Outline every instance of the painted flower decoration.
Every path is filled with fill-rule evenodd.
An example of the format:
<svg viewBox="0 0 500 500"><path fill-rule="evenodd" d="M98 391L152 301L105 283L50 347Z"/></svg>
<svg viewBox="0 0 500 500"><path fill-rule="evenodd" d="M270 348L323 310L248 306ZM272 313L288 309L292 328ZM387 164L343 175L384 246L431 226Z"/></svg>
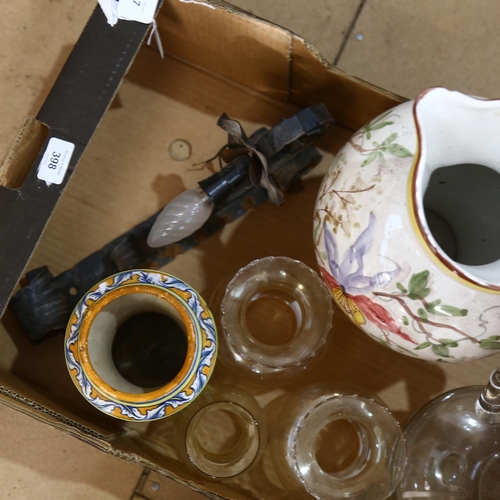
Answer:
<svg viewBox="0 0 500 500"><path fill-rule="evenodd" d="M339 251L333 235L328 229L327 224L323 225L329 272L324 267L320 266L322 276L337 303L352 320L358 326L365 324L367 320L373 323L384 331L393 333L412 343L417 344L409 335L402 331L400 327L385 308L371 299L366 295L375 289L386 287L400 271L399 267L391 271L383 271L371 276L364 275L364 267L363 258L371 249L376 223L376 218L374 214L370 213L368 225L351 246L346 251L341 262L339 264Z"/></svg>

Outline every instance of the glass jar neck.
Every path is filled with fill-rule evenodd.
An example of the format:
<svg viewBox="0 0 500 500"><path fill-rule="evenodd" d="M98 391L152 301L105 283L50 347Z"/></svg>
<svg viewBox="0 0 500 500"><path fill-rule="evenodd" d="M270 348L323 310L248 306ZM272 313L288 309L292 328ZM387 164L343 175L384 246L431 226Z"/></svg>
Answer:
<svg viewBox="0 0 500 500"><path fill-rule="evenodd" d="M187 428L186 435L186 451L193 465L205 474L213 478L227 478L235 476L246 470L254 461L260 448L261 438L258 424L247 410L235 403L226 401L212 403L200 409L192 418ZM231 437L234 442L228 445L227 441L221 444L217 441L225 440L220 431L209 435L207 439L203 439L203 426L206 421L219 419L223 414L230 419L235 431Z"/></svg>
<svg viewBox="0 0 500 500"><path fill-rule="evenodd" d="M298 423L293 431L293 444L290 457L297 474L309 493L316 498L326 499L345 498L360 500L369 500L385 499L394 491L402 476L405 463L405 444L400 427L387 409L373 400L356 396L346 396L338 395L320 400ZM330 438L328 443L332 452L332 460L328 463L323 462L317 448L322 430L328 424L335 424L339 434Z"/></svg>
<svg viewBox="0 0 500 500"><path fill-rule="evenodd" d="M484 423L494 425L500 425L500 368L491 374L489 381L486 387L482 392L477 400L475 409L477 417Z"/></svg>

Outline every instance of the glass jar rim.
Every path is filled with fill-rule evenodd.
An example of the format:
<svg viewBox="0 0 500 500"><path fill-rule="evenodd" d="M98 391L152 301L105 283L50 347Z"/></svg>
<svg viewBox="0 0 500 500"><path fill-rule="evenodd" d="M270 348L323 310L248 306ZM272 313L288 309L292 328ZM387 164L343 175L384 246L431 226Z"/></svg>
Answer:
<svg viewBox="0 0 500 500"><path fill-rule="evenodd" d="M202 472L207 475L214 478L229 478L240 474L249 468L254 462L259 453L261 445L261 438L259 426L257 422L247 409L237 403L228 401L215 401L199 409L192 417L187 427L186 452L193 465ZM217 463L211 460L200 449L200 447L196 440L197 436L196 430L205 414L213 411L223 411L231 413L237 417L244 428L246 435L240 440L244 446L244 437L250 442L248 448L240 450L233 462L227 463Z"/></svg>
<svg viewBox="0 0 500 500"><path fill-rule="evenodd" d="M318 401L304 414L291 437L293 450L293 468L306 489L314 498L323 498L321 486L333 494L327 498L346 498L347 490L351 499L386 498L393 493L403 476L406 460L405 454L406 442L401 427L387 407L374 399L353 394L349 395L335 393ZM352 467L336 475L324 471L316 460L314 448L317 435L322 428L335 420L345 420L362 429L367 437L373 442L365 445L371 449L361 450L358 462L354 461ZM389 484L384 492L379 496L364 496L367 489L366 481L374 478L382 490L381 474L385 473L396 477L388 479ZM307 473L313 475L315 480L309 481L303 478L303 461L307 461ZM384 426L384 437L390 436L387 442L383 442L380 432ZM404 463L396 463L395 457L400 457ZM372 460L370 464L362 462L364 458ZM369 426L372 417L375 421Z"/></svg>
<svg viewBox="0 0 500 500"><path fill-rule="evenodd" d="M325 343L332 326L333 306L330 292L317 273L308 266L302 262L285 256L269 256L264 258L254 260L242 268L236 273L227 286L221 305L221 322L227 341L235 352L244 359L249 360L257 365L276 370L302 363L315 355ZM296 332L290 340L283 344L275 345L269 345L259 340L246 330L245 326L241 327L241 310L234 311L234 307L244 308L246 303L236 304L231 302L234 294L240 299L244 292L237 287L242 288L252 276L255 280L255 274L260 268L264 269L276 265L281 271L283 279L279 282L282 286L287 272L294 272L314 284L314 296L315 302L324 308L322 320L328 318L323 324L303 332ZM303 344L306 339L310 345L307 350L303 349ZM312 321L321 322L316 318L312 317Z"/></svg>

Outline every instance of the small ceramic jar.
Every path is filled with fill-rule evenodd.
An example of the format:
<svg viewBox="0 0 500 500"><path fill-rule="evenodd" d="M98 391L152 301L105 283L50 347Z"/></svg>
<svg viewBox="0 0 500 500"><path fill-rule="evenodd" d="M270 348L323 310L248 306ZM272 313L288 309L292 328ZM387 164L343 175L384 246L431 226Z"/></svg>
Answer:
<svg viewBox="0 0 500 500"><path fill-rule="evenodd" d="M216 330L212 316L203 299L187 284L175 277L159 271L133 270L114 275L97 284L80 300L70 319L65 336L65 356L70 375L77 388L90 404L110 416L128 421L147 421L166 417L182 409L196 398L207 384L215 364L217 348Z"/></svg>

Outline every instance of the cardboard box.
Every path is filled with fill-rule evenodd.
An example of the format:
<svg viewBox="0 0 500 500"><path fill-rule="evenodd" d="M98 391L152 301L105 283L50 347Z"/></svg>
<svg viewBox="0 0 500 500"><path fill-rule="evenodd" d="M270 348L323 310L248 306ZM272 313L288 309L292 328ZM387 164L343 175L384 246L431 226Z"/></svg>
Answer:
<svg viewBox="0 0 500 500"><path fill-rule="evenodd" d="M193 3L165 0L157 19L166 57L162 61L156 49L144 46L139 50L111 108L105 115L57 207L28 268L48 265L55 276L154 213L172 198L210 173L193 165L213 156L225 141L225 135L214 123L223 111L240 121L248 133L263 125L270 126L314 102L325 102L338 124L320 143L325 160L305 180L305 192L287 197L282 208L265 204L166 266L165 271L180 276L208 299L224 275L230 275L253 259L271 255L288 255L316 268L312 239L312 213L321 178L333 155L359 126L403 100L331 67L306 40L282 28L214 0ZM288 499L288 495L274 476L268 448L260 463L243 475L223 482L212 482L187 470L177 459L172 443L176 417L148 424L133 424L116 421L93 408L81 397L68 376L62 351L63 337L54 337L36 346L29 345L8 311L2 319L0 331L0 398L1 402L123 459L140 464L214 498L243 499ZM365 392L380 394L402 422L432 397L452 387L484 382L497 363L494 357L465 365L430 364L394 353L364 336L337 308L330 346L322 362L291 388L269 390L247 386L269 414L274 400L286 391L316 381L355 385ZM189 142L192 148L191 158L180 163L169 156L169 145L178 138ZM94 53L73 51L71 66L85 60L89 71L108 45L103 40ZM218 367L212 381L244 385L244 381ZM111 32L98 8L94 14L99 20L91 37L105 37ZM30 149L30 162L43 140L35 132L35 146ZM67 102L65 110L76 103Z"/></svg>
<svg viewBox="0 0 500 500"><path fill-rule="evenodd" d="M4 162L0 167L0 210L3 220L0 230L0 269L2 276L0 284L0 317L59 199L100 121L113 100L118 88L145 36L149 26L138 23L122 23L112 30L108 28L102 13L96 10L89 21L83 34L74 48L36 118L27 116ZM56 154L52 164L52 153Z"/></svg>

